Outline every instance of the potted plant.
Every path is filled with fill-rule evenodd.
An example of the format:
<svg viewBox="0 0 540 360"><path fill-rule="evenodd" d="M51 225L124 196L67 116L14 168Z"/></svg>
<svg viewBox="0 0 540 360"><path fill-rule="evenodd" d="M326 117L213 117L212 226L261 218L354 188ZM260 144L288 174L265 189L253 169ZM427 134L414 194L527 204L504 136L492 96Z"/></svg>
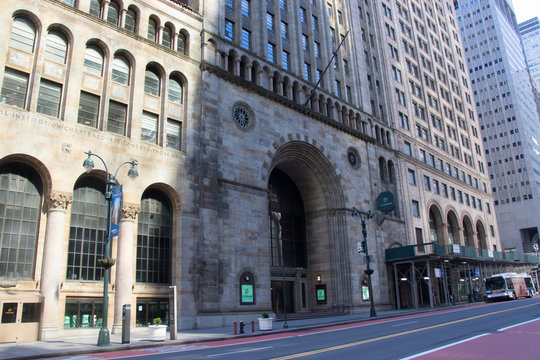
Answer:
<svg viewBox="0 0 540 360"><path fill-rule="evenodd" d="M166 325L162 325L162 319L158 317L153 319L153 325L149 325L151 340L158 341L164 341L166 337Z"/></svg>
<svg viewBox="0 0 540 360"><path fill-rule="evenodd" d="M259 323L259 329L262 331L268 330L272 330L272 318L270 318L269 314L265 312L266 313L262 313L262 317L258 319Z"/></svg>

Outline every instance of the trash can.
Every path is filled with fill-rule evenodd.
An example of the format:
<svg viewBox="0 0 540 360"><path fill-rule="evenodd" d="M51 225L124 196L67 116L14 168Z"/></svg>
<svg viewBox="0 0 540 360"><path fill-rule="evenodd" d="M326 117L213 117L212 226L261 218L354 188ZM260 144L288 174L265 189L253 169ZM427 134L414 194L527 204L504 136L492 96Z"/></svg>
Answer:
<svg viewBox="0 0 540 360"><path fill-rule="evenodd" d="M129 304L124 304L122 310L122 342L123 344L128 343L130 343L130 327L131 309L131 305Z"/></svg>

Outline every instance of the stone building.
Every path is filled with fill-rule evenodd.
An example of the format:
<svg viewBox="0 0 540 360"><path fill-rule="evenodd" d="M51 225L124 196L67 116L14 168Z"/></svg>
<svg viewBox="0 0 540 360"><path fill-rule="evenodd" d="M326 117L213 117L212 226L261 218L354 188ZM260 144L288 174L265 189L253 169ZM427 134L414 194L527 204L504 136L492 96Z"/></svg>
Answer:
<svg viewBox="0 0 540 360"><path fill-rule="evenodd" d="M139 1L74 0L6 1L0 19L2 26L9 31L9 41L0 43L1 62L0 147L0 341L20 341L94 332L103 325L103 270L97 260L104 258L107 229L106 180L113 175L124 192L119 234L111 240L111 258L116 259L107 288L109 309L106 315L113 332L121 330L122 304L132 304L132 327L146 327L156 316L171 324L169 298L176 294L175 324L179 329L224 326L234 321L255 319L262 313L367 312L372 295L376 307L432 306L449 302L451 288L465 300L467 293L460 270L473 266L483 276L511 267L502 256L477 127L475 110L468 100L467 73L461 68L459 36L455 41L453 8L448 3L324 1L316 0ZM376 216L365 227L372 269L373 295L367 291L366 258L356 250L369 210ZM379 211L380 194L393 193L395 208ZM82 166L89 149L96 166L87 174ZM139 176L130 180L127 174L136 159ZM427 43L435 32L439 37L439 51ZM353 207L360 209L361 218L351 216Z"/></svg>

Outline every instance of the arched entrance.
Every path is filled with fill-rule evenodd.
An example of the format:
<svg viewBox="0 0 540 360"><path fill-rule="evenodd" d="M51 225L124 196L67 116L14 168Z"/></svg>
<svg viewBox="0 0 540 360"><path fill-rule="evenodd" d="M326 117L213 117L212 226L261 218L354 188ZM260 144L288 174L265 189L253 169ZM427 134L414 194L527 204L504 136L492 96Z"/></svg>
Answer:
<svg viewBox="0 0 540 360"><path fill-rule="evenodd" d="M459 228L459 224L458 219L454 211L449 211L447 217L448 236L449 244L455 244L459 245L460 243Z"/></svg>
<svg viewBox="0 0 540 360"><path fill-rule="evenodd" d="M296 312L343 311L352 305L349 258L346 239L344 201L340 183L332 165L320 150L309 144L298 140L283 144L274 154L268 177L270 240L271 292L273 310L279 315L285 310L289 313ZM318 289L324 289L324 297L316 297Z"/></svg>
<svg viewBox="0 0 540 360"><path fill-rule="evenodd" d="M444 244L444 239L442 235L442 218L441 214L439 210L436 206L432 205L430 208L429 213L430 240L430 241L439 244Z"/></svg>

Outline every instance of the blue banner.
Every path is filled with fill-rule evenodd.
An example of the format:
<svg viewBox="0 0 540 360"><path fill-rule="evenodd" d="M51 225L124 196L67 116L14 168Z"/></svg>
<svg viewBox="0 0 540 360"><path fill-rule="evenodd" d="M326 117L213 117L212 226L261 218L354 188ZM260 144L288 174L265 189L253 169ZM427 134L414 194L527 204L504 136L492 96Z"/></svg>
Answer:
<svg viewBox="0 0 540 360"><path fill-rule="evenodd" d="M120 185L112 188L111 208L111 212L110 217L111 221L110 228L110 238L118 236L119 230L119 224L121 219L122 205L122 186Z"/></svg>

